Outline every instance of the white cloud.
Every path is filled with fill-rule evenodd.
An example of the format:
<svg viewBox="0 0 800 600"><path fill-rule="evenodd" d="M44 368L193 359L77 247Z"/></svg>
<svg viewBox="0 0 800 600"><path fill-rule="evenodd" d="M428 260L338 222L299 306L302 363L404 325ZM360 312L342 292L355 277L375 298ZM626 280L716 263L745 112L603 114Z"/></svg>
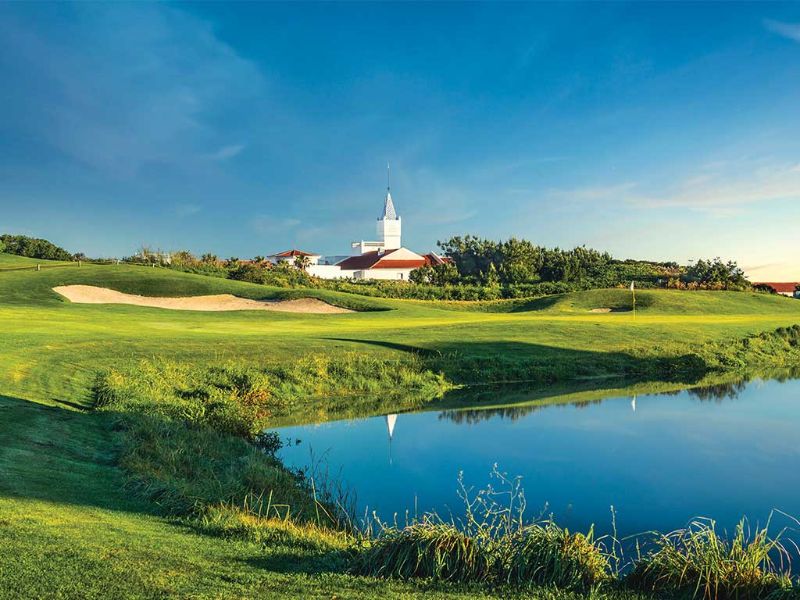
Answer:
<svg viewBox="0 0 800 600"><path fill-rule="evenodd" d="M244 150L245 146L244 144L237 144L231 145L224 146L211 155L211 159L219 161L224 161L232 158L240 154Z"/></svg>
<svg viewBox="0 0 800 600"><path fill-rule="evenodd" d="M788 39L798 42L800 42L800 23L788 23L769 19L765 19L764 22L765 27L770 31Z"/></svg>
<svg viewBox="0 0 800 600"><path fill-rule="evenodd" d="M721 216L741 213L741 208L752 204L793 199L800 199L800 172L794 164L778 164L764 165L745 162L740 162L714 173L702 173L687 177L682 182L663 192L647 194L631 199L650 207L686 207L691 209L708 211Z"/></svg>

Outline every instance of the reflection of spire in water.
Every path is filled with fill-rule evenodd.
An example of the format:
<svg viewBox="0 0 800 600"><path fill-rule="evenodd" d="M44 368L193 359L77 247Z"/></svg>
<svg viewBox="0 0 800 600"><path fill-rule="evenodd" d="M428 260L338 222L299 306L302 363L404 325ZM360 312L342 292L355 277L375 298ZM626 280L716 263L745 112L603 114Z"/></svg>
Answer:
<svg viewBox="0 0 800 600"><path fill-rule="evenodd" d="M393 464L392 451L392 445L393 433L397 419L397 414L387 414L385 418L389 441L388 447L389 451L389 464L392 465Z"/></svg>
<svg viewBox="0 0 800 600"><path fill-rule="evenodd" d="M390 441L392 438L395 425L397 418L397 414L390 414L385 416L386 423L388 434Z"/></svg>
<svg viewBox="0 0 800 600"><path fill-rule="evenodd" d="M633 412L636 412L636 400L637 398L635 394L632 398L631 403L631 407Z"/></svg>

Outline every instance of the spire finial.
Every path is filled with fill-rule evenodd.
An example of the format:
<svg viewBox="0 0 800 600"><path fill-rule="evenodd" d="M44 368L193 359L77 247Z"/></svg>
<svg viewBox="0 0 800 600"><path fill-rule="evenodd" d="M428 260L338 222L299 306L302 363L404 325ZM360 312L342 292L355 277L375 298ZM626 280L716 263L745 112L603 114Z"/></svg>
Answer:
<svg viewBox="0 0 800 600"><path fill-rule="evenodd" d="M387 162L387 191L390 191L390 165L388 161Z"/></svg>

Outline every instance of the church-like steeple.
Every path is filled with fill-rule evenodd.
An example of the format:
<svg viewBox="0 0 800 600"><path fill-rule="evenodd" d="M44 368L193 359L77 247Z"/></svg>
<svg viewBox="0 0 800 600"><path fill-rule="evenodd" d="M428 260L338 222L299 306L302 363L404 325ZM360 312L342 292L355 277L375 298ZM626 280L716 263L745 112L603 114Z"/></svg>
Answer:
<svg viewBox="0 0 800 600"><path fill-rule="evenodd" d="M393 250L401 247L401 220L396 212L391 195L389 175L390 175L389 165L387 162L387 189L384 204L383 215L378 218L377 229L379 240L382 244L382 250Z"/></svg>
<svg viewBox="0 0 800 600"><path fill-rule="evenodd" d="M385 198L383 216L381 218L391 220L396 220L397 217L394 205L392 199L390 191L387 190L387 193Z"/></svg>
<svg viewBox="0 0 800 600"><path fill-rule="evenodd" d="M390 189L390 166L387 162L387 190L384 205L384 209L382 219L396 220L397 216L394 205L392 199Z"/></svg>

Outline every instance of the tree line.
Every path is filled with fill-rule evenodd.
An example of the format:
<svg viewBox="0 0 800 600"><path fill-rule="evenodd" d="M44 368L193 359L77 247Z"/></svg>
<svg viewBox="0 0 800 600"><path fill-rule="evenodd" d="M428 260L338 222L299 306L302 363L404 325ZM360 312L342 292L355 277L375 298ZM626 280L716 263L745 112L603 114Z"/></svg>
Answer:
<svg viewBox="0 0 800 600"><path fill-rule="evenodd" d="M458 236L437 243L442 252L453 263L422 269L414 278L420 282L439 284L473 284L510 286L549 283L571 284L580 287L611 287L635 281L641 287L674 287L714 289L745 289L750 286L743 271L735 261L724 261L718 257L698 260L687 266L682 266L673 261L666 262L614 259L609 253L582 246L571 249L547 248L523 239L511 238L507 240L496 241L469 235L464 237Z"/></svg>

